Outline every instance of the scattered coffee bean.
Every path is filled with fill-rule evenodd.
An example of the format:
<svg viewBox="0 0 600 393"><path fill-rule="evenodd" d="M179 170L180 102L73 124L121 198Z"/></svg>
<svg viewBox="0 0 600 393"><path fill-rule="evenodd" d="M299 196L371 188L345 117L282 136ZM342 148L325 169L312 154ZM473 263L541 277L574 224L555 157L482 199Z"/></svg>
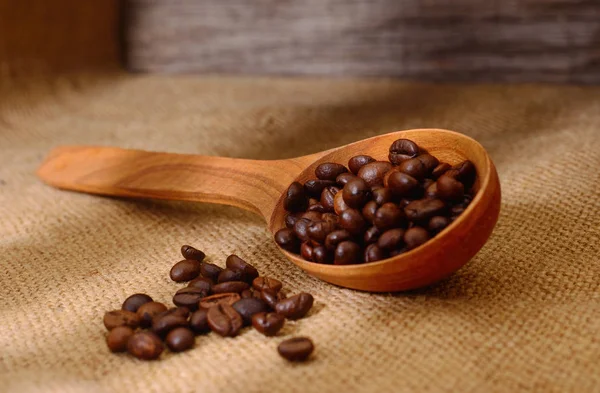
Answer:
<svg viewBox="0 0 600 393"><path fill-rule="evenodd" d="M252 316L255 314L268 311L270 307L268 306L266 302L260 299L254 298L247 299L241 299L231 306L239 313L242 318L245 325L250 325L252 322Z"/></svg>
<svg viewBox="0 0 600 393"><path fill-rule="evenodd" d="M203 277L211 279L214 283L218 281L218 277L221 272L223 269L217 265L210 263L203 262L201 266L201 274Z"/></svg>
<svg viewBox="0 0 600 393"><path fill-rule="evenodd" d="M277 313L273 312L262 312L252 315L252 326L258 331L266 336L275 336L283 327L285 323L285 318L281 315Z"/></svg>
<svg viewBox="0 0 600 393"><path fill-rule="evenodd" d="M204 277L198 277L188 283L188 287L193 287L202 289L206 291L207 295L211 293L212 287L214 285L214 281L208 278Z"/></svg>
<svg viewBox="0 0 600 393"><path fill-rule="evenodd" d="M286 318L292 320L299 319L305 316L312 307L314 300L313 296L311 294L304 292L301 293L282 300L276 303L275 307L275 311Z"/></svg>
<svg viewBox="0 0 600 393"><path fill-rule="evenodd" d="M174 296L172 300L175 305L181 307L186 307L193 311L198 308L198 304L201 300L209 295L209 291L207 291L203 288L193 287L186 287L178 290ZM214 288L218 286L212 287Z"/></svg>
<svg viewBox="0 0 600 393"><path fill-rule="evenodd" d="M190 317L189 324L190 328L197 334L201 334L208 333L210 329L207 318L207 309L200 308L196 311L192 313Z"/></svg>
<svg viewBox="0 0 600 393"><path fill-rule="evenodd" d="M233 254L228 256L226 260L226 267L233 270L237 270L242 272L243 276L241 281L248 282L246 283L251 284L254 279L259 276L259 274L256 268L238 256Z"/></svg>
<svg viewBox="0 0 600 393"><path fill-rule="evenodd" d="M203 261L205 257L205 253L191 246L187 245L183 245L181 248L181 253L185 259L197 260L197 261L201 262Z"/></svg>
<svg viewBox="0 0 600 393"><path fill-rule="evenodd" d="M278 347L278 353L284 358L289 361L297 362L304 361L310 356L314 349L314 345L310 339L306 337L294 337L281 342Z"/></svg>
<svg viewBox="0 0 600 393"><path fill-rule="evenodd" d="M190 349L194 346L195 341L194 334L190 329L184 327L180 327L172 330L168 333L165 340L168 347L172 352L181 352Z"/></svg>
<svg viewBox="0 0 600 393"><path fill-rule="evenodd" d="M152 320L157 319L167 315L174 315L179 317L188 318L190 314L190 309L187 307L173 307L155 316Z"/></svg>
<svg viewBox="0 0 600 393"><path fill-rule="evenodd" d="M158 358L164 350L164 347L159 337L154 334L155 333L145 331L135 333L128 341L127 346L128 352L135 357L142 360L153 360Z"/></svg>
<svg viewBox="0 0 600 393"><path fill-rule="evenodd" d="M334 260L334 264L338 265L342 265L355 264L362 262L362 254L361 247L356 243L352 241L343 241L337 245L335 251Z"/></svg>
<svg viewBox="0 0 600 393"><path fill-rule="evenodd" d="M288 211L292 212L296 212L305 210L308 206L308 197L303 186L298 182L293 182L288 189L285 196L284 201L284 208Z"/></svg>
<svg viewBox="0 0 600 393"><path fill-rule="evenodd" d="M214 294L227 293L241 293L242 291L250 288L250 285L248 283L241 281L229 281L220 283L212 287L212 291Z"/></svg>
<svg viewBox="0 0 600 393"><path fill-rule="evenodd" d="M319 197L324 189L329 186L334 186L336 183L332 180L327 180L313 179L305 182L304 187L307 194L313 197Z"/></svg>
<svg viewBox="0 0 600 393"><path fill-rule="evenodd" d="M219 283L231 281L241 281L244 277L244 273L240 270L236 270L228 268L222 270L218 277L217 283L218 282Z"/></svg>
<svg viewBox="0 0 600 393"><path fill-rule="evenodd" d="M170 313L153 319L152 326L152 332L162 337L166 336L170 331L178 327L185 327L189 326L188 318L172 313Z"/></svg>
<svg viewBox="0 0 600 393"><path fill-rule="evenodd" d="M345 166L335 163L322 163L316 168L315 173L318 179L325 180L335 181L337 177L342 173L348 172Z"/></svg>
<svg viewBox="0 0 600 393"><path fill-rule="evenodd" d="M404 235L404 241L408 250L413 249L423 244L430 239L429 234L426 229L419 227L413 227L408 229L407 229Z"/></svg>
<svg viewBox="0 0 600 393"><path fill-rule="evenodd" d="M271 309L275 309L276 304L280 301L284 299L285 299L285 295L280 291L279 292L275 292L271 290L266 289L259 292L260 296L260 299L264 301Z"/></svg>
<svg viewBox="0 0 600 393"><path fill-rule="evenodd" d="M181 261L177 263L171 268L170 275L171 279L176 282L181 282L190 281L194 279L200 275L201 271L201 262L195 260L187 259Z"/></svg>
<svg viewBox="0 0 600 393"><path fill-rule="evenodd" d="M107 346L111 352L123 352L127 350L127 343L129 339L134 335L134 331L131 327L127 326L118 326L109 331L107 338Z"/></svg>
<svg viewBox="0 0 600 393"><path fill-rule="evenodd" d="M357 174L361 178L365 181L368 187L383 186L383 180L385 173L392 169L392 165L388 162L380 161L376 161L367 164L361 167Z"/></svg>
<svg viewBox="0 0 600 393"><path fill-rule="evenodd" d="M166 311L167 311L167 306L161 302L149 302L144 304L137 309L137 314L140 318L140 325L143 327L149 327L151 324L154 317Z"/></svg>
<svg viewBox="0 0 600 393"><path fill-rule="evenodd" d="M374 262L380 260L385 259L385 252L376 244L371 244L366 247L365 252L364 258L365 262Z"/></svg>
<svg viewBox="0 0 600 393"><path fill-rule="evenodd" d="M346 172L341 174L336 178L336 182L338 186L343 187L350 181L357 178L355 175Z"/></svg>
<svg viewBox="0 0 600 393"><path fill-rule="evenodd" d="M250 289L246 289L240 293L240 297L243 299L248 298L252 298L253 296L253 291Z"/></svg>
<svg viewBox="0 0 600 393"><path fill-rule="evenodd" d="M111 330L119 326L127 326L133 328L137 328L140 324L140 317L135 313L130 311L124 310L113 310L105 313L103 320L104 325L107 330Z"/></svg>
<svg viewBox="0 0 600 393"><path fill-rule="evenodd" d="M137 312L140 306L146 303L154 301L149 295L138 293L133 295L132 295L127 298L122 305L121 309L126 311Z"/></svg>
<svg viewBox="0 0 600 393"><path fill-rule="evenodd" d="M359 155L352 157L348 162L348 166L352 174L356 175L363 166L369 163L376 161L375 159L370 156L366 155Z"/></svg>
<svg viewBox="0 0 600 393"><path fill-rule="evenodd" d="M390 146L388 159L392 164L397 165L409 159L416 157L419 153L419 148L417 144L410 140L406 139L398 139Z"/></svg>
<svg viewBox="0 0 600 393"><path fill-rule="evenodd" d="M230 305L221 303L211 308L210 307L207 313L207 319L211 330L224 337L233 337L237 335L243 326L243 321L241 315Z"/></svg>
<svg viewBox="0 0 600 393"><path fill-rule="evenodd" d="M208 309L215 306L219 304L226 304L230 305L236 302L241 299L240 295L237 293L224 293L218 294L208 296L199 301L199 308Z"/></svg>
<svg viewBox="0 0 600 393"><path fill-rule="evenodd" d="M325 240L325 247L329 250L335 250L338 244L343 241L350 240L352 236L349 231L343 229L341 230L337 230L332 232L328 234Z"/></svg>
<svg viewBox="0 0 600 393"><path fill-rule="evenodd" d="M269 277L261 276L263 277L258 277L253 281L252 285L255 290L261 291L266 289L271 290L275 292L279 292L282 288L282 284L279 280Z"/></svg>

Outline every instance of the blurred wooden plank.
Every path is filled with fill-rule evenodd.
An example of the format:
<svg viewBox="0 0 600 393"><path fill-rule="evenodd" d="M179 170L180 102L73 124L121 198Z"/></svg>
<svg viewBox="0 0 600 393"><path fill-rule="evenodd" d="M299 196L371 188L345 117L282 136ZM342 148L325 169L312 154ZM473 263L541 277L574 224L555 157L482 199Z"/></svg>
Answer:
<svg viewBox="0 0 600 393"><path fill-rule="evenodd" d="M516 0L498 1L463 0L256 0L252 1L192 0L161 1L151 0L127 0L127 8L125 37L128 68L134 71L266 74L388 76L440 80L538 81L589 83L600 83L600 0Z"/></svg>

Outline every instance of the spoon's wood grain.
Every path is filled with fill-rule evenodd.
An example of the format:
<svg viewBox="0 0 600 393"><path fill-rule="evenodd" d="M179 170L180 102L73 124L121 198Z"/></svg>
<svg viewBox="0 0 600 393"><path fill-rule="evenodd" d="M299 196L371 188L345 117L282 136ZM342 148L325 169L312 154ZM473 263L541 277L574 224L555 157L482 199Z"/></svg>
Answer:
<svg viewBox="0 0 600 393"><path fill-rule="evenodd" d="M314 177L314 168L324 161L347 163L348 159L357 154L368 154L379 160L386 160L390 143L399 138L411 139L442 161L454 164L466 159L473 161L477 171L477 178L474 188L477 192L472 202L461 216L426 244L404 254L378 262L347 266L324 265L306 261L296 255L283 251L290 260L310 274L329 282L350 288L380 292L406 290L430 284L450 275L471 259L486 242L491 233L499 215L501 194L496 170L487 153L481 145L467 136L447 130L428 129L402 131L375 137L324 152L288 160L264 161L150 152L104 147L61 147L54 150L38 170L39 177L47 183L58 188L105 195L198 201L233 205L259 213L265 218L272 233L283 227L285 212L282 205L282 194L293 180L303 182Z"/></svg>

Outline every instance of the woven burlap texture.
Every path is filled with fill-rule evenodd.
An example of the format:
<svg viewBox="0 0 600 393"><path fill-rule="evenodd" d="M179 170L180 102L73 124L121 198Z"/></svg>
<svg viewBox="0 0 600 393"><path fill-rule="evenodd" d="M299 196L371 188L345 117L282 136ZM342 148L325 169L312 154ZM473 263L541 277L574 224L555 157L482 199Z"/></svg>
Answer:
<svg viewBox="0 0 600 393"><path fill-rule="evenodd" d="M422 392L600 392L600 88L542 86L432 85L383 80L259 79L177 76L132 76L118 73L3 79L0 96L0 322L0 390L4 392ZM394 130L426 127L450 128L472 136L483 144L497 165L503 190L502 213L492 237L478 255L452 277L431 287L407 293L377 295L338 288L306 275L279 254L260 217L234 208L192 203L121 200L60 191L40 183L33 173L51 147L63 144L109 145L150 150L263 159L285 158L314 152ZM143 362L107 351L102 316L134 292L145 292L168 304L179 285L169 281L168 270L180 258L178 248L186 242L204 249L211 261L223 265L227 254L236 253L250 261L264 274L280 278L292 292L310 291L317 301L309 317L287 325L282 336L267 338L250 329L233 339L211 334L197 338L195 350L180 354L165 353L159 362ZM309 335L317 346L312 360L305 364L288 364L275 353L278 342L293 335Z"/></svg>

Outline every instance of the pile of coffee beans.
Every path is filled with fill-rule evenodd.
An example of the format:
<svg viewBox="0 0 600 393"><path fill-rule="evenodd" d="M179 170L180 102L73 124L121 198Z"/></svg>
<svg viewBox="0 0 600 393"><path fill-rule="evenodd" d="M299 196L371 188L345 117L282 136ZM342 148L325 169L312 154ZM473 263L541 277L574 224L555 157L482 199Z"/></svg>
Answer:
<svg viewBox="0 0 600 393"><path fill-rule="evenodd" d="M105 313L103 322L108 331L107 346L113 352L127 352L139 359L146 360L158 359L166 347L172 352L183 352L195 346L195 336L213 332L224 337L233 337L239 334L245 326L251 326L266 336L275 336L284 326L286 319L295 320L304 317L312 307L314 300L312 295L304 292L287 297L279 280L271 277L259 276L257 269L236 255L231 255L227 258L225 268L204 261L205 253L191 246L185 245L180 250L185 259L175 264L170 271L170 278L176 282L188 282L187 286L178 290L172 300L175 306L170 308L146 294L139 293L129 296L123 303L121 309ZM314 349L312 341L305 337L296 337L281 342L278 348L280 355L289 361L302 361L307 359Z"/></svg>
<svg viewBox="0 0 600 393"><path fill-rule="evenodd" d="M347 167L338 163L329 162L320 164L315 171L316 179L307 180L303 185L296 181L290 185L284 197L285 227L276 232L275 239L278 245L289 252L300 254L303 259L318 263L344 265L378 261L404 253L425 243L445 228L465 210L473 198L472 187L477 176L473 163L467 160L453 166L443 163L409 139L398 139L389 148L388 161L378 161L367 155L358 155L349 159Z"/></svg>

